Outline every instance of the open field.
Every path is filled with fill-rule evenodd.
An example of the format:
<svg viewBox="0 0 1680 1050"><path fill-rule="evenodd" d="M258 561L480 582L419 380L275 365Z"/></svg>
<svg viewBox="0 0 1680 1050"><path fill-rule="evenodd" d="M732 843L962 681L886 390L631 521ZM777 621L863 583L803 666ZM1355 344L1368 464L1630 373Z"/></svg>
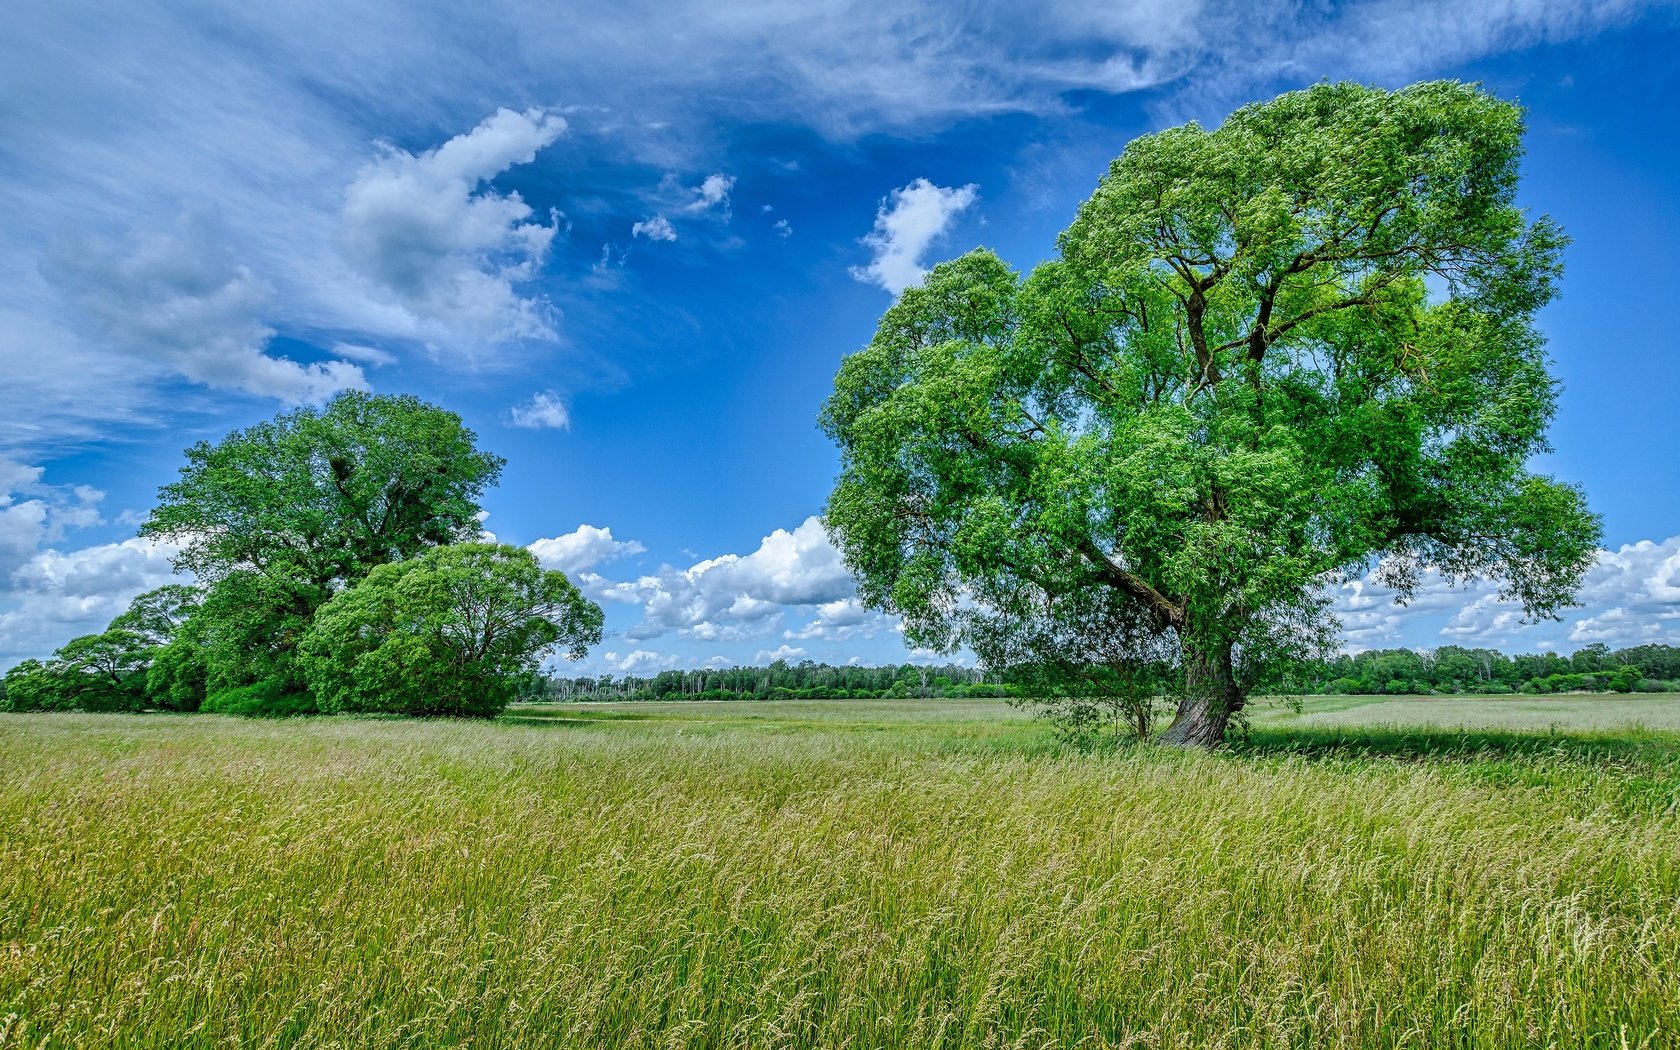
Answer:
<svg viewBox="0 0 1680 1050"><path fill-rule="evenodd" d="M328 719L273 723L200 716L0 715L0 1047L509 1046L1671 1046L1680 1030L1680 697L1470 700L1310 698L1303 713L1262 706L1248 740L1219 755L1128 749L1107 756L1063 753L1044 728L995 701L873 701L604 705L520 708L495 724Z"/></svg>

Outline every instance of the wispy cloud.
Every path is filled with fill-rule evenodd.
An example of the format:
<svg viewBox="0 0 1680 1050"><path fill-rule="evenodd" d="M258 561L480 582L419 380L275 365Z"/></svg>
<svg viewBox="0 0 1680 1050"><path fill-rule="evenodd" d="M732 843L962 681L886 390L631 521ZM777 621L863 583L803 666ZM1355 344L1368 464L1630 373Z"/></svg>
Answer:
<svg viewBox="0 0 1680 1050"><path fill-rule="evenodd" d="M1629 0L1536 0L1480 5L1437 0L1378 0L1330 6L1271 0L1241 6L1159 0L1103 5L1073 0L960 6L931 0L770 0L747 8L688 0L610 4L581 19L514 0L487 0L470 11L473 39L506 41L506 47L463 47L461 8L380 0L350 5L309 1L234 6L209 19L193 7L108 6L92 19L76 4L26 3L9 14L0 54L10 96L31 100L0 115L0 369L0 440L50 443L144 414L174 378L298 402L367 381L350 355L275 353L270 333L402 351L427 344L479 367L498 360L494 340L549 342L558 322L528 278L542 269L565 224L555 215L539 215L500 181L558 139L567 125L554 100L579 102L565 114L589 125L590 144L653 170L708 171L722 128L756 122L798 127L839 143L878 133L922 133L959 120L1009 112L1068 112L1068 92L1154 90L1158 106L1189 98L1210 109L1320 75L1399 80L1515 46L1585 37L1672 3ZM727 213L734 177L713 169L658 211L668 227L644 226L643 234L675 235L674 216ZM888 251L865 272L888 288L903 287L919 269L914 250ZM651 21L680 28L681 47L647 47ZM579 288L616 286L584 265ZM178 334L160 323L179 312ZM57 368L33 367L48 353Z"/></svg>

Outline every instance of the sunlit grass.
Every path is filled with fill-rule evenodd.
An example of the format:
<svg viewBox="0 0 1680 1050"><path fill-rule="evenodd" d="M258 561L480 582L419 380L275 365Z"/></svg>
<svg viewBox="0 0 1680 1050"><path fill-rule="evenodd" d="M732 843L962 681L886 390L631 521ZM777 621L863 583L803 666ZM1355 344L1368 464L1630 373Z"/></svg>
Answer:
<svg viewBox="0 0 1680 1050"><path fill-rule="evenodd" d="M849 1046L1668 1046L1680 1029L1680 733L1547 731L1504 728L1350 726L1331 710L1262 710L1247 741L1214 756L1131 748L1100 756L1059 752L1043 727L994 702L895 702L579 706L522 709L500 724L323 719L272 724L210 717L0 716L0 1046ZM1640 725L1673 716L1657 700Z"/></svg>

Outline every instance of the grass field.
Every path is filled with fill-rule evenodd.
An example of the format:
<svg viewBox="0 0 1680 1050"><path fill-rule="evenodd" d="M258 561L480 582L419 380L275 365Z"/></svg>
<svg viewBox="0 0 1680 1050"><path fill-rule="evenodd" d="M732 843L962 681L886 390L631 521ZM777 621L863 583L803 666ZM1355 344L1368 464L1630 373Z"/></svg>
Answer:
<svg viewBox="0 0 1680 1050"><path fill-rule="evenodd" d="M276 723L198 716L0 715L0 1047L343 1047L1674 1046L1680 1034L1680 697L1467 700L1311 698L1302 712L1263 705L1246 739L1217 755L1134 748L1096 756L1061 751L1044 728L997 702L884 701L609 705L523 708L492 724L323 719Z"/></svg>

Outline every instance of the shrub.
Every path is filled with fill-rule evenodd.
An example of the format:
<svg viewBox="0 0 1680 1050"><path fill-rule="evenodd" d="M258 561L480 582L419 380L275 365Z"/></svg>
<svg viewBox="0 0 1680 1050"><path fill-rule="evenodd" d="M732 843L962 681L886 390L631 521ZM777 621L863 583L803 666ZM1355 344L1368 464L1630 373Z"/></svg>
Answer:
<svg viewBox="0 0 1680 1050"><path fill-rule="evenodd" d="M490 543L467 543L435 548L416 558L375 568L365 579L335 596L321 609L299 647L299 662L324 711L384 712L436 716L492 717L503 709L546 653L558 648L575 660L601 638L602 610L582 596L562 572L544 569L526 549Z"/></svg>
<svg viewBox="0 0 1680 1050"><path fill-rule="evenodd" d="M318 713L318 707L312 695L288 687L284 679L272 678L251 684L219 690L206 697L200 709L207 712L253 717L285 717Z"/></svg>

